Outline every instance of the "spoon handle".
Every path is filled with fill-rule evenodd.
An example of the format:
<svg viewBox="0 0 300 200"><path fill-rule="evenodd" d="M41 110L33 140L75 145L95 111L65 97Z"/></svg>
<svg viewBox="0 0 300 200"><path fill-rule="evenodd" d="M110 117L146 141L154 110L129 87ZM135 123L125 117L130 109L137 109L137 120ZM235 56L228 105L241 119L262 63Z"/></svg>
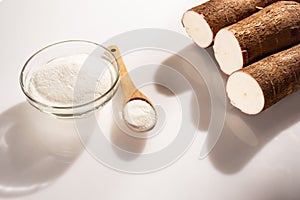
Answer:
<svg viewBox="0 0 300 200"><path fill-rule="evenodd" d="M116 45L111 45L113 46L109 46L108 48L115 56L119 65L120 69L120 76L121 84L123 92L124 98L124 102L126 102L130 100L133 96L140 95L142 94L137 94L135 93L140 93L137 89L129 75L125 65L123 61L122 57L118 48Z"/></svg>

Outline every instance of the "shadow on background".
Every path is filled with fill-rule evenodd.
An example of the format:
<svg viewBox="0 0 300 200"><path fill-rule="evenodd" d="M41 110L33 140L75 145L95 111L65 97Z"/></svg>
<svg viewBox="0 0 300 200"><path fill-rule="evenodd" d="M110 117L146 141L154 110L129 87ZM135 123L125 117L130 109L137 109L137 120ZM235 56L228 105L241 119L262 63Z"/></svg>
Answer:
<svg viewBox="0 0 300 200"><path fill-rule="evenodd" d="M71 166L82 151L82 147L77 135L73 120L60 120L40 112L33 108L27 103L23 102L0 114L0 197L14 197L29 194L48 186L52 182L60 176Z"/></svg>
<svg viewBox="0 0 300 200"><path fill-rule="evenodd" d="M185 59L184 55L191 55L191 53L197 51L198 55L196 59L199 61L199 66L202 66L204 62L208 55L207 55L206 51L193 44L188 46L176 54L163 61L162 64L163 65L170 67L175 70L183 76L189 83L192 87L184 87L179 84L181 83L177 81L176 77L165 77L166 73L161 72L157 70L156 81L158 82L162 82L170 88L176 88L177 93L180 94L192 89L195 93L197 99L192 99L198 102L191 102L192 110L196 112L199 110L200 112L200 120L198 119L199 113L192 113L194 122L196 127L197 127L202 131L207 131L209 126L211 115L211 106L210 95L206 84L203 78L199 73L195 67ZM160 92L159 86L156 91ZM169 93L173 95L173 93Z"/></svg>
<svg viewBox="0 0 300 200"><path fill-rule="evenodd" d="M110 133L110 138L112 142L112 146L113 144L115 146L114 151L116 147L123 151L115 151L115 153L122 159L127 161L131 161L137 158L143 151L145 147L147 139L140 139L128 136L124 131L122 131L114 122L111 126ZM132 152L132 154L127 153L125 154L119 152L125 151Z"/></svg>
<svg viewBox="0 0 300 200"><path fill-rule="evenodd" d="M216 168L222 172L228 174L236 173L245 167L246 165L266 144L283 131L296 123L300 121L300 112L299 108L300 96L299 92L289 96L269 109L256 116L249 116L230 106L228 108L225 125L221 136L217 144L211 153L209 157Z"/></svg>
<svg viewBox="0 0 300 200"><path fill-rule="evenodd" d="M300 100L300 92L291 95L267 110L260 114L255 116L249 116L240 112L238 109L232 107L228 102L227 104L226 117L223 130L217 143L209 154L209 158L214 166L223 173L228 174L236 173L243 169L247 164L266 144L283 131L294 124L300 121L300 110L298 109ZM200 121L198 125L200 131L207 131L211 118L211 106L210 95L206 84L210 84L214 83L215 79L221 77L222 81L226 84L227 76L219 71L219 74L215 74L216 71L212 71L206 79L209 83L205 82L203 78L192 65L176 54L162 63L176 70L184 76L190 83L197 96L197 103L191 102L191 105L198 105L200 109ZM195 67L201 67L201 70L210 70L209 63L207 57L209 56L216 65L218 66L214 57L212 48L204 49L200 48L195 45L190 45L180 51L178 55L189 55L196 52L198 53L198 65ZM157 79L167 81L167 84L173 85L180 84L170 77L161 77L159 70L157 73ZM213 146L217 138L209 134L206 139L207 146ZM181 88L182 93L191 88ZM196 118L195 123L199 120ZM190 113L194 116L196 114Z"/></svg>

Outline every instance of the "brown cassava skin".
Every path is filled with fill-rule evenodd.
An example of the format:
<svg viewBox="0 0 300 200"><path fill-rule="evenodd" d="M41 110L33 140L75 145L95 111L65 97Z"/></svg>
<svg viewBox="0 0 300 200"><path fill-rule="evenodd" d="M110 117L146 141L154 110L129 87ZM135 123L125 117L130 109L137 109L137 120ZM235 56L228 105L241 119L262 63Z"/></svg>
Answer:
<svg viewBox="0 0 300 200"><path fill-rule="evenodd" d="M230 25L239 21L245 18L258 11L262 8L275 2L279 0L211 0L200 5L190 9L189 11L193 11L203 16L206 21L209 25L212 31L214 36L220 29Z"/></svg>
<svg viewBox="0 0 300 200"><path fill-rule="evenodd" d="M248 74L254 78L260 86L263 92L265 100L264 110L268 108L278 102L285 97L295 92L300 89L300 43L298 45L267 57L244 68L238 71L241 71Z"/></svg>
<svg viewBox="0 0 300 200"><path fill-rule="evenodd" d="M232 32L238 41L242 51L243 55L243 62L244 66L250 63L274 53L283 50L292 46L300 42L300 4L296 2L292 1L280 1L270 5L258 12L232 25L224 28Z"/></svg>

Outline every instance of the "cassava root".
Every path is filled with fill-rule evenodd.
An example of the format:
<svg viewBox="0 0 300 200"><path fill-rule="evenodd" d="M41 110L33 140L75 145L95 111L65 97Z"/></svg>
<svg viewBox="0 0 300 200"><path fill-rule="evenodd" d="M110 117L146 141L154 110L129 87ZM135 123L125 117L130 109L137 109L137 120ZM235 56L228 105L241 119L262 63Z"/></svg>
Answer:
<svg viewBox="0 0 300 200"><path fill-rule="evenodd" d="M185 12L182 18L182 23L186 30L189 36L193 39L195 43L201 47L205 48L211 45L216 34L220 29L235 23L245 18L278 0L210 0Z"/></svg>
<svg viewBox="0 0 300 200"><path fill-rule="evenodd" d="M232 105L236 107L245 113L253 115L253 114L257 114L275 104L285 97L295 92L300 89L300 43L298 45L267 57L233 73L229 76L226 88L227 93Z"/></svg>
<svg viewBox="0 0 300 200"><path fill-rule="evenodd" d="M213 47L216 59L219 64L221 69L224 73L229 74L241 68L262 58L277 52L288 48L299 43L300 41L300 4L294 1L279 1L270 5L258 12L234 24L222 29L216 34L214 46Z"/></svg>

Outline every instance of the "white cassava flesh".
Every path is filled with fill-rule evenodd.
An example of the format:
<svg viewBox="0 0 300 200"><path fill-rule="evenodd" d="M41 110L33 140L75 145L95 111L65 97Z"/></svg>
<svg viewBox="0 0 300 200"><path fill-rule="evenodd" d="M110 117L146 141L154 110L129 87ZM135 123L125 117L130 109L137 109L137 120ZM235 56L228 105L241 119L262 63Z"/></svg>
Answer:
<svg viewBox="0 0 300 200"><path fill-rule="evenodd" d="M243 57L241 48L238 41L232 32L225 29L221 29L217 34L215 38L215 42L213 48L215 55L215 57L220 66L221 70L226 74L229 75L233 72L239 69L243 68Z"/></svg>
<svg viewBox="0 0 300 200"><path fill-rule="evenodd" d="M227 93L232 105L236 107L246 114L248 114L252 115L257 114L263 110L264 108L265 101L263 92L260 86L254 78L245 72L239 71L234 73L228 78L228 80L226 88Z"/></svg>
<svg viewBox="0 0 300 200"><path fill-rule="evenodd" d="M204 18L203 15L197 13L193 11L187 11L183 16L182 22L188 34L193 40L197 45L203 48L210 46L213 41L213 33L209 25Z"/></svg>

